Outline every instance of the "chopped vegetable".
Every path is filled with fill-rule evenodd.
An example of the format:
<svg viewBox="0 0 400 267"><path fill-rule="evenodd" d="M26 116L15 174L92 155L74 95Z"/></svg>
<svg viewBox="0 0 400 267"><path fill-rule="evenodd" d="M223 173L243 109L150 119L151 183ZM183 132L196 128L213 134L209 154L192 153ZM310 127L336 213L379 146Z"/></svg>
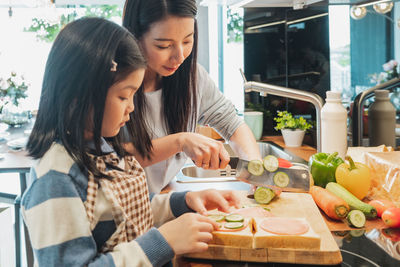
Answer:
<svg viewBox="0 0 400 267"><path fill-rule="evenodd" d="M225 216L223 215L211 214L213 215L208 215L207 217L217 222L223 221L225 218Z"/></svg>
<svg viewBox="0 0 400 267"><path fill-rule="evenodd" d="M244 221L244 217L242 215L238 214L230 214L226 216L225 219L228 222L242 222Z"/></svg>
<svg viewBox="0 0 400 267"><path fill-rule="evenodd" d="M271 172L275 172L279 167L279 163L278 158L272 155L268 155L264 157L263 162L264 167L267 171Z"/></svg>
<svg viewBox="0 0 400 267"><path fill-rule="evenodd" d="M377 213L376 209L372 206L360 200L352 194L346 189L338 183L331 182L326 185L326 189L334 194L339 197L346 201L346 202L349 206L351 210L359 210L363 212L367 218L371 219L376 218L377 214Z"/></svg>
<svg viewBox="0 0 400 267"><path fill-rule="evenodd" d="M313 179L314 180L314 184L318 186L325 187L327 183L336 181L335 176L335 172L337 167L344 162L343 159L337 156L339 154L336 152L332 153L332 154L320 152L321 153L317 153L310 157L309 164L309 169Z"/></svg>
<svg viewBox="0 0 400 267"><path fill-rule="evenodd" d="M393 228L397 228L400 227L400 208L394 207L390 207L392 208L389 208L382 213L382 219L386 225Z"/></svg>
<svg viewBox="0 0 400 267"><path fill-rule="evenodd" d="M345 219L349 211L349 207L347 203L342 199L329 191L328 190L318 186L311 186L310 193L318 207L323 210L326 215L331 218L336 220L340 220Z"/></svg>
<svg viewBox="0 0 400 267"><path fill-rule="evenodd" d="M281 172L277 172L273 177L274 182L277 186L282 188L288 186L290 180L289 176L285 173L280 171Z"/></svg>
<svg viewBox="0 0 400 267"><path fill-rule="evenodd" d="M366 220L366 218L363 212L359 210L353 210L351 211L350 211L347 217L348 222L353 226L359 228L364 227Z"/></svg>
<svg viewBox="0 0 400 267"><path fill-rule="evenodd" d="M262 175L264 171L263 162L260 160L251 160L248 164L247 168L248 168L249 173L253 175L258 176Z"/></svg>
<svg viewBox="0 0 400 267"><path fill-rule="evenodd" d="M264 187L259 187L255 190L254 194L254 198L257 203L262 204L267 204L275 197L275 193L272 189Z"/></svg>
<svg viewBox="0 0 400 267"><path fill-rule="evenodd" d="M230 229L238 229L244 227L244 226L243 222L228 222L224 224L224 227Z"/></svg>
<svg viewBox="0 0 400 267"><path fill-rule="evenodd" d="M354 162L350 156L346 156L346 160L350 163L349 164L345 163L340 164L337 168L335 174L336 182L341 185L354 195L360 200L364 198L367 194L370 188L371 183L370 172L369 167L364 164L358 162Z"/></svg>
<svg viewBox="0 0 400 267"><path fill-rule="evenodd" d="M381 217L383 212L387 209L391 207L396 207L394 203L388 200L380 199L374 199L376 200L371 200L368 204L374 207L377 211L378 218L379 217Z"/></svg>

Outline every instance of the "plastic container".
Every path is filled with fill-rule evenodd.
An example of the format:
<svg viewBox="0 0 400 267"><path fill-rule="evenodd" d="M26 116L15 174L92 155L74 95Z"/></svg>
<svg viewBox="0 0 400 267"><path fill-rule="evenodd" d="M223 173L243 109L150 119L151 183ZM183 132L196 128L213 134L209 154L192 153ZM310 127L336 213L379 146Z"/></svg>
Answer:
<svg viewBox="0 0 400 267"><path fill-rule="evenodd" d="M341 96L340 92L327 91L326 94L327 95L326 102L321 111L321 152L329 153L338 152L339 156L344 159L347 149L347 111L342 104L341 100Z"/></svg>
<svg viewBox="0 0 400 267"><path fill-rule="evenodd" d="M395 134L396 124L396 109L390 101L389 96L389 90L375 90L375 101L370 106L368 110L369 139L369 146L378 146L383 144L389 146L396 147L396 138Z"/></svg>

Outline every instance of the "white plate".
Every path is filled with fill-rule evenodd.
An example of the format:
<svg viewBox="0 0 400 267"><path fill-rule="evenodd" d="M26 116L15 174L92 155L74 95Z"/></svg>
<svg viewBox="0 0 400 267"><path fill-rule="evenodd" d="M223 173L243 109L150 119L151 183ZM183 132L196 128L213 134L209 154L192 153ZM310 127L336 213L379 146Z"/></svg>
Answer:
<svg viewBox="0 0 400 267"><path fill-rule="evenodd" d="M22 137L24 138L21 138L9 141L10 142L7 142L8 147L9 147L14 150L16 150L24 148L26 146L28 139L26 137Z"/></svg>

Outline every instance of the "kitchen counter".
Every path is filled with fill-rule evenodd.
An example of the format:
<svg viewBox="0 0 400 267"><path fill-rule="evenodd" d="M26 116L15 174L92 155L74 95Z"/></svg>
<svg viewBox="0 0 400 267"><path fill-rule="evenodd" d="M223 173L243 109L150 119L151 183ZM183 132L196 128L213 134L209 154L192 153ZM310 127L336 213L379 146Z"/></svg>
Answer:
<svg viewBox="0 0 400 267"><path fill-rule="evenodd" d="M329 229L334 230L332 233L339 246L342 254L343 260L342 264L337 266L400 266L400 241L394 242L383 236L380 229L386 227L378 220L369 223L365 234L359 231L345 231L349 227L341 223L335 223L326 218ZM304 265L293 265L274 263L261 263L239 262L215 260L190 259L181 256L177 256L174 262L174 266L179 267L241 267L278 266L306 266ZM190 190L194 191L207 189L211 188L221 190L249 190L251 185L241 182L224 182L202 183L190 183L184 184L173 181L162 192L175 191L183 191ZM261 141L267 141L272 142L293 154L307 161L312 154L316 153L316 149L307 145L297 148L286 148L281 136L270 136L263 137ZM387 253L393 254L396 259Z"/></svg>

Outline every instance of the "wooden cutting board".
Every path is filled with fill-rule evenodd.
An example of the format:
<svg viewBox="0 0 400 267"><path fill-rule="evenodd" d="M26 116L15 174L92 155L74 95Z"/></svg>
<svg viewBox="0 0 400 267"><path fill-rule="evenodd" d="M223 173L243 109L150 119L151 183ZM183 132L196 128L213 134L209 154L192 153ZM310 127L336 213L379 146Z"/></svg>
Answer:
<svg viewBox="0 0 400 267"><path fill-rule="evenodd" d="M284 263L329 265L340 264L343 260L339 248L318 209L310 194L304 193L287 193L283 192L280 197L272 201L270 204L266 205L275 216L292 217L305 217L308 221L315 232L321 236L321 245L319 250L282 249L270 248L255 249L232 247L217 245L209 245L207 252L188 254L184 257L194 258L218 260L247 261L245 262L271 262ZM239 192L242 199L242 204L255 204L255 200L247 198L245 190Z"/></svg>

